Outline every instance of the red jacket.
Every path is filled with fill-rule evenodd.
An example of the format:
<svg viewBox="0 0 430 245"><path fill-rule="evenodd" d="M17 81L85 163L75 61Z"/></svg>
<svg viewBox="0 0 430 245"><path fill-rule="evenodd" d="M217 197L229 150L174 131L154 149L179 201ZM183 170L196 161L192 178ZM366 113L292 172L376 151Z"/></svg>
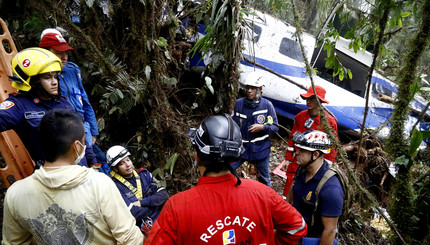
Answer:
<svg viewBox="0 0 430 245"><path fill-rule="evenodd" d="M295 152L294 142L292 141L292 137L295 132L298 131L302 133L309 129L313 129L325 132L321 119L319 115L312 119L314 121L311 125L308 121L308 125L306 125L308 119L310 119L310 115L308 110L304 110L296 115L293 127L290 134L285 160L292 161L288 167L286 175L287 175L287 180L283 195L286 196L290 187L293 181L293 178L298 167L296 160L293 153ZM330 125L334 130L333 132L336 138L338 138L337 123L336 119L332 116L326 112L327 119ZM335 149L333 149L329 154L325 154L324 159L325 159L331 162L335 160L337 153Z"/></svg>
<svg viewBox="0 0 430 245"><path fill-rule="evenodd" d="M279 195L269 187L253 180L243 179L241 185L235 187L237 179L231 174L217 177L201 177L196 187L177 194L170 198L163 208L159 217L153 226L145 245L152 244L161 244L165 245L174 244L290 244L295 244L307 233L307 227L301 215Z"/></svg>

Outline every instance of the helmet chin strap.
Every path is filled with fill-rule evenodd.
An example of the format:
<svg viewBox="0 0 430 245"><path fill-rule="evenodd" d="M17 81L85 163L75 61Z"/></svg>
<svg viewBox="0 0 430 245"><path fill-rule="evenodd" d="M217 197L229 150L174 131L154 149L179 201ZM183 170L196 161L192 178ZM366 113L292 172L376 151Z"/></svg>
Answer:
<svg viewBox="0 0 430 245"><path fill-rule="evenodd" d="M309 162L308 160L308 163L304 164L306 165L302 167L305 168L306 168L315 161L312 157Z"/></svg>
<svg viewBox="0 0 430 245"><path fill-rule="evenodd" d="M303 168L307 168L308 166L314 162L316 162L314 161L320 157L320 155L315 159L313 159L313 151L312 154L311 159L307 162L309 163L306 163L303 167Z"/></svg>

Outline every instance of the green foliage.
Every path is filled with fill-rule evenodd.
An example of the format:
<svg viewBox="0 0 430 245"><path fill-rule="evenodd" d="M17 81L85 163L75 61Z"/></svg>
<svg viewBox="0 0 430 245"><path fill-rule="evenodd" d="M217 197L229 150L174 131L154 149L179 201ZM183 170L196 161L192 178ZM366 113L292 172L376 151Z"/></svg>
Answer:
<svg viewBox="0 0 430 245"><path fill-rule="evenodd" d="M419 151L419 147L425 138L430 138L430 131L419 131L415 128L412 133L412 137L410 139L409 146L404 149L403 148L402 154L398 157L396 158L395 163L400 166L404 166L407 171L413 166L414 162L414 157L416 157Z"/></svg>
<svg viewBox="0 0 430 245"><path fill-rule="evenodd" d="M159 37L158 41L157 39L157 44L162 47L165 48L167 48L168 44L167 40L163 37Z"/></svg>
<svg viewBox="0 0 430 245"><path fill-rule="evenodd" d="M144 167L144 163L148 161L149 152L153 149L151 149L151 144L148 142L151 142L151 139L150 139L146 141L142 141L142 135L139 133L134 136L126 143L126 147L130 152L133 157L133 161L135 165L135 167Z"/></svg>
<svg viewBox="0 0 430 245"><path fill-rule="evenodd" d="M166 163L165 170L169 170L169 174L172 175L173 173L173 169L179 155L178 153L174 153L167 161Z"/></svg>
<svg viewBox="0 0 430 245"><path fill-rule="evenodd" d="M352 79L352 74L351 70L344 67L341 63L335 51L335 47L336 43L339 39L339 34L337 30L333 28L333 24L331 23L329 24L330 29L325 33L325 35L323 47L325 51L326 49L327 54L325 66L327 68L334 69L333 75L334 77L338 76L341 82L347 75L349 79ZM361 39L357 39L360 41L350 43L350 48L354 47L354 51L357 52L361 44Z"/></svg>
<svg viewBox="0 0 430 245"><path fill-rule="evenodd" d="M414 167L416 163L415 158L418 154L420 145L425 138L430 138L430 131L419 131L415 128L412 133L412 137L410 138L409 147L403 150L403 154L396 158L395 162L399 167L399 171L397 177L396 176L397 181L394 186L392 192L393 196L389 211L392 218L395 222L398 228L402 233L404 239L409 243L414 239L422 235L418 228L423 226L417 225L422 219L429 220L428 212L427 213L416 206L421 207L425 206L427 211L430 207L430 203L423 203L416 197L418 196L428 200L429 198L428 194L423 192L423 188L428 188L428 186L419 188L415 188L411 185L413 183L410 169ZM417 185L421 185L420 183L416 183Z"/></svg>
<svg viewBox="0 0 430 245"><path fill-rule="evenodd" d="M410 147L409 145L408 155L412 156L416 156L416 155L418 152L418 148L422 142L424 138L428 138L430 131L419 131L416 129L414 129L412 135L412 137L410 141Z"/></svg>
<svg viewBox="0 0 430 245"><path fill-rule="evenodd" d="M216 96L216 104L213 108L214 113L218 113L222 111L227 113L231 111L231 100L237 96L238 86L237 80L239 75L237 71L241 56L243 33L246 25L243 21L243 15L245 12L240 5L240 1L236 0L215 0L213 1L208 1L201 5L196 16L197 23L203 21L206 26L206 34L198 40L189 52L192 57L198 52L201 56L201 61L204 57L209 59L206 69L207 71L206 77L211 77L211 82L205 77L204 85L199 94L203 96L206 94L205 89L207 89Z"/></svg>
<svg viewBox="0 0 430 245"><path fill-rule="evenodd" d="M417 225L417 229L415 233L416 235L415 239L418 241L422 241L421 244L429 244L430 240L430 170L428 169L424 176L420 178L415 182L414 187L417 191L417 195L416 202L417 205L415 214L418 219Z"/></svg>
<svg viewBox="0 0 430 245"><path fill-rule="evenodd" d="M410 173L402 170L401 169L396 177L396 184L393 186L391 203L388 208L388 211L392 219L396 224L398 229L405 240L406 240L407 244L411 244L411 237L408 235L411 234L413 229L416 225L416 219L413 219L414 215L414 202L415 198L411 175Z"/></svg>
<svg viewBox="0 0 430 245"><path fill-rule="evenodd" d="M108 110L109 115L116 113L120 115L127 113L138 103L145 97L145 90L146 86L144 80L130 76L129 73L124 70L122 64L117 57L112 54L107 58L115 67L119 71L116 75L116 80L112 80L108 77L105 77L106 83L105 85L95 84L91 93L93 95L98 94L102 94L102 97L99 102L101 108ZM150 66L145 66L145 76L147 80L150 76L151 70ZM93 76L102 75L102 76L106 75L102 69L99 70L90 74Z"/></svg>
<svg viewBox="0 0 430 245"><path fill-rule="evenodd" d="M164 168L159 168L155 169L152 173L155 178L159 177L162 181L163 182L165 183L165 179L168 177L171 177L173 174L173 170L176 162L179 156L179 154L177 153L172 154L168 160L167 159L165 166L164 164Z"/></svg>
<svg viewBox="0 0 430 245"><path fill-rule="evenodd" d="M29 31L27 32L41 33L43 30L43 26L47 25L46 24L45 20L37 16L32 16L31 18L26 20L24 26L24 30Z"/></svg>
<svg viewBox="0 0 430 245"><path fill-rule="evenodd" d="M287 10L289 6L289 5L288 1L276 0L266 0L267 2L267 6L275 9L279 11L283 10Z"/></svg>
<svg viewBox="0 0 430 245"><path fill-rule="evenodd" d="M215 0L203 6L196 18L197 23L205 17L206 17L207 23L205 36L198 40L190 51L191 55L193 56L198 52L202 52L202 57L210 53L221 54L224 56L224 60L228 60L235 51L240 49L240 43L233 42L234 46L231 42L239 38L237 27L239 19L238 20L237 12L243 11L240 9L235 9L234 0ZM205 13L211 9L211 14L209 18ZM217 68L212 66L213 69Z"/></svg>

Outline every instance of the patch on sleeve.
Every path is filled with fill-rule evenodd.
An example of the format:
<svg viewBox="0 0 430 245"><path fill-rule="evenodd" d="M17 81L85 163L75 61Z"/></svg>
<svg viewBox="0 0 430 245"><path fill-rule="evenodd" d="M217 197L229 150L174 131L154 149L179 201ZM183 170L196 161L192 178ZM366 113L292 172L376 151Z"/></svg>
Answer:
<svg viewBox="0 0 430 245"><path fill-rule="evenodd" d="M3 101L0 105L0 110L6 110L14 106L15 105L14 102L10 101Z"/></svg>

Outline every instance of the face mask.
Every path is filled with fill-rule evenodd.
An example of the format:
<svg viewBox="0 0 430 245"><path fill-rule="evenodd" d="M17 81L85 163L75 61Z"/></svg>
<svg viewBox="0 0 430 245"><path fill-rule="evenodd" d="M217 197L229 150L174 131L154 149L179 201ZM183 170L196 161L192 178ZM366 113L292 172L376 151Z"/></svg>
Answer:
<svg viewBox="0 0 430 245"><path fill-rule="evenodd" d="M82 160L85 155L86 145L82 145L82 142L81 144L78 140L78 142L83 148L83 149L80 155L76 152L77 156L77 158L75 160L75 165L78 165L81 160Z"/></svg>

